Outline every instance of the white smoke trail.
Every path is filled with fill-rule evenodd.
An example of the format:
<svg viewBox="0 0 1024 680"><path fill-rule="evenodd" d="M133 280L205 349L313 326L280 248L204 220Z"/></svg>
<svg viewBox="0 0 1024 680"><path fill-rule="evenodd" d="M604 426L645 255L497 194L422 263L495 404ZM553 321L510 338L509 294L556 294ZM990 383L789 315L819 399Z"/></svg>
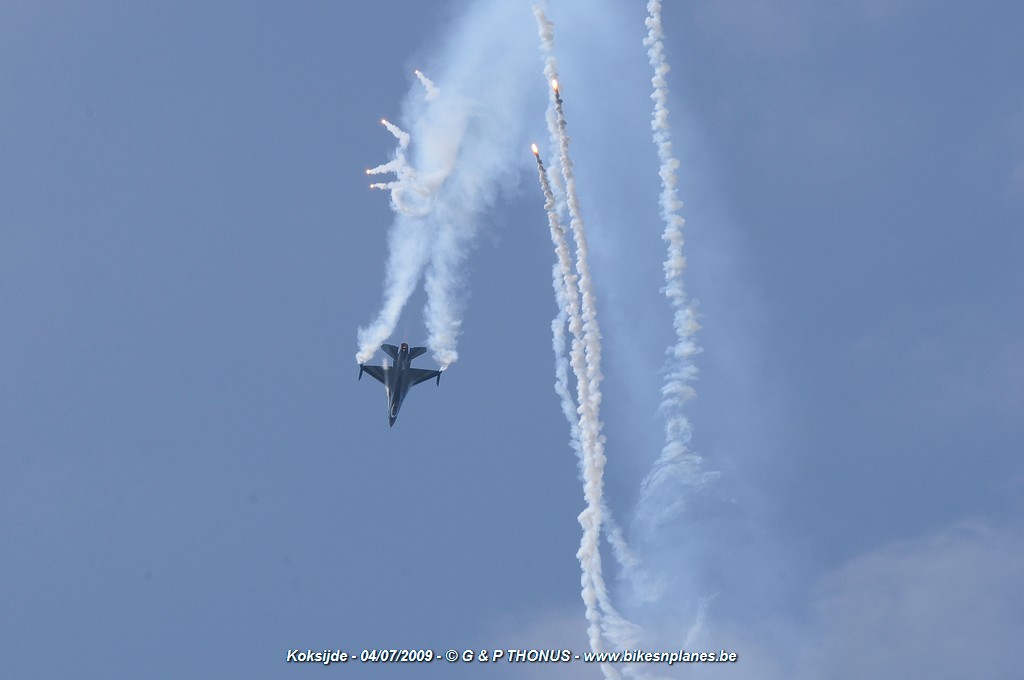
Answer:
<svg viewBox="0 0 1024 680"><path fill-rule="evenodd" d="M405 303L414 290L428 257L428 241L424 236L429 230L429 225L421 219L400 215L396 220L389 235L389 251L385 282L385 300L375 320L368 326L358 330L359 351L355 359L360 365L370 360L381 343L389 338L397 323Z"/></svg>
<svg viewBox="0 0 1024 680"><path fill-rule="evenodd" d="M457 201L460 194L472 194L474 178L462 174L451 178L443 193L444 199L435 209L432 217L436 227L424 288L428 297L423 316L428 332L427 346L433 351L433 357L443 370L459 358L455 349L461 325L462 303L464 295L461 277L461 266L476 231L476 216ZM461 148L470 124L470 113L467 101L442 99L433 104L434 117L445 120L444 134L434 134L432 141L435 147L447 147L453 166L459 158L469 155Z"/></svg>
<svg viewBox="0 0 1024 680"><path fill-rule="evenodd" d="M512 186L517 166L509 161L523 122L516 103L523 100L531 47L527 31L508 30L518 22L530 20L514 3L490 0L474 5L450 34L437 65L438 85L418 70L416 76L426 93L407 96L402 129L384 122L399 141L393 160L367 172L371 174L396 173L393 181L372 185L389 191L396 218L391 231L382 307L371 324L359 329L357 361L366 362L394 330L402 311L425 271L427 302L424 312L429 345L443 370L458 358L456 348L465 293L461 273L462 263L477 233L479 214L494 201L502 186ZM501 72L502 78L480 78L481 74Z"/></svg>
<svg viewBox="0 0 1024 680"><path fill-rule="evenodd" d="M427 300L424 315L428 333L427 345L433 352L433 357L443 371L459 358L455 348L462 323L461 319L462 313L460 277L461 264L465 257L468 243L473 234L473 230L465 229L459 222L445 221L438 230L432 257L425 281Z"/></svg>
<svg viewBox="0 0 1024 680"><path fill-rule="evenodd" d="M568 387L568 363L565 353L565 330L567 322L573 335L574 363L574 373L578 382L585 381L586 375L585 355L582 350L584 341L579 304L579 292L576 275L573 271L570 251L559 213L557 202L549 176L534 144L533 148L537 159L539 179L545 201L544 205L557 258L553 271L553 284L558 312L552 322L553 346L555 357L556 378L555 391L559 395L563 412L570 426L572 446L580 460L581 470L584 460L577 409ZM628 571L638 566L638 560L629 548L621 529L615 521L602 496L603 522L607 537L619 564ZM586 384L583 389L590 390Z"/></svg>
<svg viewBox="0 0 1024 680"><path fill-rule="evenodd" d="M408 163L406 153L411 138L410 134L383 118L380 123L398 140L398 146L395 152L395 156L391 161L367 170L366 175L376 175L386 173L393 173L397 176L394 181L373 183L369 187L390 191L392 210L402 214L416 216L423 216L429 212L429 188L421 185L416 172Z"/></svg>
<svg viewBox="0 0 1024 680"><path fill-rule="evenodd" d="M476 230L475 215L452 199L466 183L465 173L457 173L459 156L466 156L463 149L470 124L470 103L461 97L434 101L419 122L427 131L423 153L429 156L433 165L425 165L428 186L436 199L430 207L431 236L429 262L424 286L427 298L424 316L428 332L427 346L433 351L433 357L444 371L458 358L455 348L461 323L462 299L460 267ZM465 194L471 195L473 189L465 188ZM427 90L436 94L440 90Z"/></svg>
<svg viewBox="0 0 1024 680"><path fill-rule="evenodd" d="M661 192L659 202L662 219L665 225L662 237L667 244L667 256L663 265L666 285L663 290L673 310L673 326L677 341L666 350L669 357L662 393L661 413L665 419L665 443L660 456L643 482L637 516L649 532L682 509L685 502L678 487L668 490L671 484L681 484L685 488L698 488L715 477L716 473L702 471L702 458L689 449L691 426L683 411L683 405L696 394L691 384L696 379L697 369L691 362L693 356L700 352L695 336L700 327L696 319L696 310L688 299L683 279L686 263L683 232L685 221L679 214L682 204L678 197L676 170L680 163L673 155L667 105L668 87L666 76L670 69L664 53L660 0L648 0L646 25L649 31L643 42L653 70L651 99L655 102L652 117L653 137L660 163Z"/></svg>
<svg viewBox="0 0 1024 680"><path fill-rule="evenodd" d="M573 270L572 257L560 215L565 206L564 201L560 206L555 195L555 189L563 189L560 185L555 186L560 178L558 174L548 176L535 144L533 148L538 164L539 177L557 260L554 270L553 283L558 313L552 323L556 370L556 392L560 397L562 410L570 427L572 446L577 455L582 473L587 463L580 429L581 411L569 391L567 363L565 355L565 327L567 322L572 335L571 362L581 403L589 402L589 383L586 377L586 358L577 274ZM547 61L552 61L551 72L556 72L553 54L553 27L539 7L534 5L534 12ZM552 147L559 148L558 121L554 105L551 101L546 109L546 120ZM624 539L614 543L621 548L617 553L628 554ZM584 590L588 587L587 574L584 566ZM589 622L597 613L588 611ZM616 531L615 538L622 539L621 531ZM594 630L590 630L591 640L594 636ZM605 517L610 519L610 513L605 512Z"/></svg>
<svg viewBox="0 0 1024 680"><path fill-rule="evenodd" d="M544 207L548 218L552 241L555 247L557 260L553 268L553 286L558 312L552 322L553 343L556 377L555 390L559 397L562 410L570 426L571 443L582 467L584 458L576 406L568 386L568 362L565 352L565 329L568 322L573 330L573 345L574 371L578 381L585 379L585 367L581 349L582 337L582 323L579 316L579 295L564 228L556 207L556 201L545 169L535 146L534 151L537 160L539 180L545 200Z"/></svg>
<svg viewBox="0 0 1024 680"><path fill-rule="evenodd" d="M390 191L392 209L399 214L389 234L389 255L386 269L384 302L374 321L369 326L358 329L359 351L356 356L357 363L363 364L371 359L379 346L391 335L407 300L414 290L428 258L432 225L421 218L430 212L431 188L421 183L415 170L409 165L406 154L411 138L410 134L383 118L381 122L398 141L394 159L365 172L369 175L393 173L397 176L394 181L370 184L371 187Z"/></svg>
<svg viewBox="0 0 1024 680"><path fill-rule="evenodd" d="M595 300L590 278L585 228L580 212L565 126L565 119L557 84L557 65L553 53L553 28L540 7L535 5L534 12L545 58L544 73L552 87L547 119L553 145L558 148L566 199L576 250L576 271L579 279L573 278L564 230L556 220L554 196L541 166L541 181L563 280L563 290L569 326L573 334L573 346L570 361L577 379L579 425L578 430L586 507L578 518L584 532L578 554L582 571L581 582L588 623L588 636L593 650L603 649L602 635L616 646L627 647L637 639L638 628L620 616L611 604L603 577L600 550L600 533L608 512L603 496L604 438L601 432L600 409L600 334L597 321ZM611 533L619 554L628 555L621 532L616 529ZM618 672L610 666L601 667L607 677L618 677Z"/></svg>
<svg viewBox="0 0 1024 680"><path fill-rule="evenodd" d="M556 302L559 310L552 322L552 343L555 356L555 371L556 375L555 390L560 399L560 403L563 414L570 426L570 443L582 465L583 453L580 441L578 419L576 415L576 405L568 387L568 362L565 352L565 345L566 341L565 330L567 322L566 301L560 268L556 263L553 267L553 285L555 290Z"/></svg>
<svg viewBox="0 0 1024 680"><path fill-rule="evenodd" d="M541 157L537 155L538 172L545 200L544 207L546 212L557 259L552 272L552 280L558 312L551 324L552 343L555 353L555 391L560 398L562 413L569 425L572 448L580 460L581 471L587 465L577 408L568 387L568 364L565 354L565 328L567 323L572 333L571 366L582 398L589 397L582 317L580 310L580 293L562 223L557 210L555 198L548 175ZM639 630L620 616L611 605L608 597L598 600L604 614L600 624L607 638L615 644L624 648L630 648L638 638ZM629 570L638 562L627 544L621 528L616 524L602 496L601 511L606 535L617 560ZM603 591L595 585L595 592Z"/></svg>
<svg viewBox="0 0 1024 680"><path fill-rule="evenodd" d="M578 457L581 469L586 474L588 458L581 426L583 416L577 416L578 411L568 386L568 364L572 365L581 404L589 397L583 327L580 310L580 295L565 231L556 208L556 201L543 164L534 146L540 183L545 199L544 205L558 262L553 267L553 284L558 312L552 323L556 376L555 390L559 397L562 410L570 426L572 446ZM583 598L587 606L591 645L600 644L601 632L615 644L628 649L638 637L635 627L620 616L611 605L599 571L594 575L592 563L586 563L582 576ZM571 361L567 361L565 354L565 330L567 322L573 334ZM621 532L616 528L617 548L628 554ZM607 677L618 677L616 670L608 666L605 670ZM601 498L601 511L610 519Z"/></svg>
<svg viewBox="0 0 1024 680"><path fill-rule="evenodd" d="M385 119L381 119L381 124L399 141L399 147L400 157L404 166L404 152L408 147L411 139L409 133L403 130ZM368 171L368 174L373 174L379 170Z"/></svg>
<svg viewBox="0 0 1024 680"><path fill-rule="evenodd" d="M432 81L419 70L418 69L413 72L425 89L425 98L427 101L431 101L439 97L440 91Z"/></svg>

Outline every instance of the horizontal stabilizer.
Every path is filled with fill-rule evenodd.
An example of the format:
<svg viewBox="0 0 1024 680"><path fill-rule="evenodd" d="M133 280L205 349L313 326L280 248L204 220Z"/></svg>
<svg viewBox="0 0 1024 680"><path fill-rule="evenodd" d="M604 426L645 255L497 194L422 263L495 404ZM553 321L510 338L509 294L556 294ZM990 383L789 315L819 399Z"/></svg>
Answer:
<svg viewBox="0 0 1024 680"><path fill-rule="evenodd" d="M398 349L396 346L388 344L382 344L381 349L393 359L396 360L398 359Z"/></svg>
<svg viewBox="0 0 1024 680"><path fill-rule="evenodd" d="M426 353L427 349L426 347L412 347L409 351L409 356L410 360L422 355L422 354Z"/></svg>

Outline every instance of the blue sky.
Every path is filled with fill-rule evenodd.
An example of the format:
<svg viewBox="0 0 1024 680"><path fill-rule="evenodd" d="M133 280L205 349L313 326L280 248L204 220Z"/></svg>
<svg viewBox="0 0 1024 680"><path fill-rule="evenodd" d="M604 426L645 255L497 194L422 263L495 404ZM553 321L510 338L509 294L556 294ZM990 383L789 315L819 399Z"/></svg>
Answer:
<svg viewBox="0 0 1024 680"><path fill-rule="evenodd" d="M12 677L207 676L401 672L375 667L285 668L287 649L586 647L578 561L583 489L553 386L551 244L528 142L546 143L541 52L528 2L426 3L187 4L147 7L105 3L9 3L0 8L0 656ZM708 601L701 644L740 653L733 677L1016 677L1024 606L1022 512L1024 215L1023 10L1009 2L969 5L864 0L826 7L815 3L667 3L664 12L673 131L687 228L688 286L701 311L698 397L689 406L694 448L720 480L638 551L666 588L660 601L645 602L606 551L604 568L616 602L655 650L680 647L697 601ZM650 69L642 44L644 3L549 4L604 336L605 486L612 513L628 528L647 472L663 444L657 410L664 350L673 339L662 283L657 158L650 137ZM403 101L418 94L413 68L478 94L482 111L505 110L512 127L498 154L501 192L473 218L478 231L463 267L465 303L459 357L439 386L416 387L390 431L380 385L355 381L356 328L372 320L380 301L392 214L386 194L368 190L364 169L389 160L395 142L378 120L403 121ZM422 292L406 308L392 340L423 343ZM491 41L507 47L471 79L454 66ZM577 665L529 670L542 677L597 677L598 668ZM476 676L478 668L443 664L416 670L425 677ZM493 677L518 677L522 667L488 668ZM493 33L494 5L510 18Z"/></svg>

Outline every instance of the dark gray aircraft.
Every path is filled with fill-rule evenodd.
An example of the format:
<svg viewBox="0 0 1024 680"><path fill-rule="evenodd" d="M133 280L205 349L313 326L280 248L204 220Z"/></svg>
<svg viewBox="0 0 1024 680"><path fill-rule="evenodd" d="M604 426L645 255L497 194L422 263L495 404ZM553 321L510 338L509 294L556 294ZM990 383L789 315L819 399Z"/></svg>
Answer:
<svg viewBox="0 0 1024 680"><path fill-rule="evenodd" d="M409 390L413 386L434 378L439 386L441 371L415 368L411 368L411 361L427 351L425 347L411 347L406 343L402 343L400 347L383 343L380 348L394 359L395 363L392 367L382 366L366 366L360 363L359 380L364 372L384 384L388 400L388 425L393 426L398 415L399 410Z"/></svg>

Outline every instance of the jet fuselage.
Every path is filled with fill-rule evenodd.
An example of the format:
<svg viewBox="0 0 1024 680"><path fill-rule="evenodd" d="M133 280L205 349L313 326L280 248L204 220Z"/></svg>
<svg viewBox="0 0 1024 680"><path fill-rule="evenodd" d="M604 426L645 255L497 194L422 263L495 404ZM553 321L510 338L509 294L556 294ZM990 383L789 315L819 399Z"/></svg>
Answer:
<svg viewBox="0 0 1024 680"><path fill-rule="evenodd" d="M385 344L380 347L394 359L393 366L360 366L360 379L364 371L384 384L388 403L388 424L393 427L403 402L411 387L432 378L436 378L438 385L441 371L412 368L411 360L424 353L426 349L422 347L410 348L407 343L402 343L399 348Z"/></svg>

